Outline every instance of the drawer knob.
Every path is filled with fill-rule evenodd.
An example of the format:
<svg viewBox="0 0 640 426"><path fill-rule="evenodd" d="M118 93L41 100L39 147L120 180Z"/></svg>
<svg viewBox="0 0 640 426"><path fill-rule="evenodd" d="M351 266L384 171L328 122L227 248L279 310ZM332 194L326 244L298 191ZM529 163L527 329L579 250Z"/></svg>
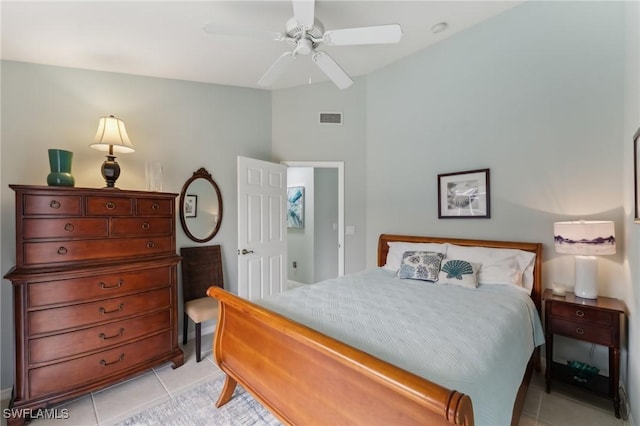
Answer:
<svg viewBox="0 0 640 426"><path fill-rule="evenodd" d="M150 228L150 224L148 222L144 222L141 227L142 227L143 230L149 230Z"/></svg>
<svg viewBox="0 0 640 426"><path fill-rule="evenodd" d="M147 248L151 249L155 247L155 243L152 241L148 241L146 245Z"/></svg>
<svg viewBox="0 0 640 426"><path fill-rule="evenodd" d="M152 205L152 209L155 210L159 210L160 207L159 204L155 203Z"/></svg>
<svg viewBox="0 0 640 426"><path fill-rule="evenodd" d="M103 340L107 340L123 336L125 328L121 328L118 333L112 336L106 336L105 333L101 333L99 334L99 338Z"/></svg>
<svg viewBox="0 0 640 426"><path fill-rule="evenodd" d="M62 246L58 248L57 253L61 255L66 255L68 253L68 249L66 247Z"/></svg>
<svg viewBox="0 0 640 426"><path fill-rule="evenodd" d="M583 335L584 333L584 329L583 329L579 327L577 328L576 329L576 333L580 335Z"/></svg>
<svg viewBox="0 0 640 426"><path fill-rule="evenodd" d="M116 205L114 202L107 202L105 206L107 208L105 209L111 210L115 209Z"/></svg>
<svg viewBox="0 0 640 426"><path fill-rule="evenodd" d="M101 289L105 290L114 289L120 288L124 282L123 280L119 280L116 284L111 286L107 286L104 282L100 282L99 284Z"/></svg>
<svg viewBox="0 0 640 426"><path fill-rule="evenodd" d="M123 310L123 303L118 304L118 308L111 310L107 311L104 307L100 307L99 310L101 314L107 314L119 312Z"/></svg>
<svg viewBox="0 0 640 426"><path fill-rule="evenodd" d="M61 203L60 202L56 200L52 200L49 205L50 205L51 208L55 209L59 209L61 207Z"/></svg>
<svg viewBox="0 0 640 426"><path fill-rule="evenodd" d="M99 363L103 366L107 366L115 364L120 362L123 361L124 357L124 354L121 354L119 358L117 360L110 362L105 361L107 360L102 359Z"/></svg>
<svg viewBox="0 0 640 426"><path fill-rule="evenodd" d="M584 311L580 310L577 310L576 312L576 316L581 317L583 317L585 315Z"/></svg>
<svg viewBox="0 0 640 426"><path fill-rule="evenodd" d="M64 230L70 232L74 230L75 229L74 225L70 223L66 223L64 227Z"/></svg>

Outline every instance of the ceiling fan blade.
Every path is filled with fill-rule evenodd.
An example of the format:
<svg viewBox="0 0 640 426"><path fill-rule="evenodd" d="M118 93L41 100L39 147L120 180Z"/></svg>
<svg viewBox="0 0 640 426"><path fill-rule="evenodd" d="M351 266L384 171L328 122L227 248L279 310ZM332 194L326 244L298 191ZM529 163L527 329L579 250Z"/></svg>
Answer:
<svg viewBox="0 0 640 426"><path fill-rule="evenodd" d="M312 59L317 65L331 80L340 90L350 87L353 83L353 81L347 73L324 51L317 51L312 55Z"/></svg>
<svg viewBox="0 0 640 426"><path fill-rule="evenodd" d="M293 8L294 16L299 25L303 26L306 29L311 29L314 25L314 16L315 0L293 0Z"/></svg>
<svg viewBox="0 0 640 426"><path fill-rule="evenodd" d="M278 78L286 68L295 58L292 52L288 51L281 55L272 65L268 70L260 79L257 84L264 87L272 85Z"/></svg>
<svg viewBox="0 0 640 426"><path fill-rule="evenodd" d="M211 22L206 24L203 28L204 31L209 34L219 36L226 36L246 38L262 40L269 40L280 41L286 38L286 37L283 33L265 30L242 28L214 22Z"/></svg>
<svg viewBox="0 0 640 426"><path fill-rule="evenodd" d="M402 37L402 31L400 25L396 24L385 25L333 30L326 31L322 39L326 45L333 45L337 46L344 45L388 44L399 42Z"/></svg>

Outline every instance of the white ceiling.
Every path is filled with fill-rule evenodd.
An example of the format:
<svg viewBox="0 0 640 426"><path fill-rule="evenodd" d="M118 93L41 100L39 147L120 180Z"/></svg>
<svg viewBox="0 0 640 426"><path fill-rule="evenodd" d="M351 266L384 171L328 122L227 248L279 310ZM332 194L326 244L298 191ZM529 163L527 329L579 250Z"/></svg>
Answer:
<svg viewBox="0 0 640 426"><path fill-rule="evenodd" d="M291 1L120 1L79 1L71 2L49 1L42 2L2 0L0 4L1 22L1 59L52 65L256 88L257 82L279 55L292 48L285 42L210 35L202 30L204 24L231 25L241 30L257 30L285 32L285 23L293 15ZM315 15L324 24L325 30L396 23L402 25L403 37L399 44L370 46L322 46L351 77L363 75L387 65L517 5L523 1L332 1L316 0ZM298 58L271 89L279 89L328 80L307 55ZM430 29L439 22L448 22L448 30L434 35Z"/></svg>

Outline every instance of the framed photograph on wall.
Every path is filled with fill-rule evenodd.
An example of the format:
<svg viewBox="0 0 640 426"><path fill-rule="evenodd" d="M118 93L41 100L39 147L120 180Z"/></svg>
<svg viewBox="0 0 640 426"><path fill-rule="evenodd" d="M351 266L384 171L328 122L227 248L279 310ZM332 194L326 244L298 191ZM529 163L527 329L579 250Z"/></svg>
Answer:
<svg viewBox="0 0 640 426"><path fill-rule="evenodd" d="M490 218L490 173L488 169L475 170L443 174L438 174L438 218Z"/></svg>
<svg viewBox="0 0 640 426"><path fill-rule="evenodd" d="M184 217L186 218L190 218L197 217L197 195L187 195L186 194L183 209L184 207Z"/></svg>
<svg viewBox="0 0 640 426"><path fill-rule="evenodd" d="M287 224L288 228L304 228L304 186L288 187L287 189L288 194L287 207Z"/></svg>
<svg viewBox="0 0 640 426"><path fill-rule="evenodd" d="M640 167L640 150L638 146L640 142L640 127L636 132L633 137L634 161L634 203L635 211L634 218L635 223L640 223L640 192L640 185L639 178L640 180L639 172L638 168Z"/></svg>

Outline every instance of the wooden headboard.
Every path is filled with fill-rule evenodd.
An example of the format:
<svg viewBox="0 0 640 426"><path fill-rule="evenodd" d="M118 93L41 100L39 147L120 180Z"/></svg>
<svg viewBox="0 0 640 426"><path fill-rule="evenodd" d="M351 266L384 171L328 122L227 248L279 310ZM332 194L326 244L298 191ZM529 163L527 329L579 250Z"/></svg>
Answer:
<svg viewBox="0 0 640 426"><path fill-rule="evenodd" d="M542 243L500 241L465 239L438 237L416 236L381 234L379 238L378 247L378 266L383 266L386 262L387 255L389 247L388 242L436 243L449 243L464 246L486 247L495 248L516 249L535 253L534 276L533 288L531 293L531 297L539 313L541 314L541 305L542 283L541 267L542 257Z"/></svg>

